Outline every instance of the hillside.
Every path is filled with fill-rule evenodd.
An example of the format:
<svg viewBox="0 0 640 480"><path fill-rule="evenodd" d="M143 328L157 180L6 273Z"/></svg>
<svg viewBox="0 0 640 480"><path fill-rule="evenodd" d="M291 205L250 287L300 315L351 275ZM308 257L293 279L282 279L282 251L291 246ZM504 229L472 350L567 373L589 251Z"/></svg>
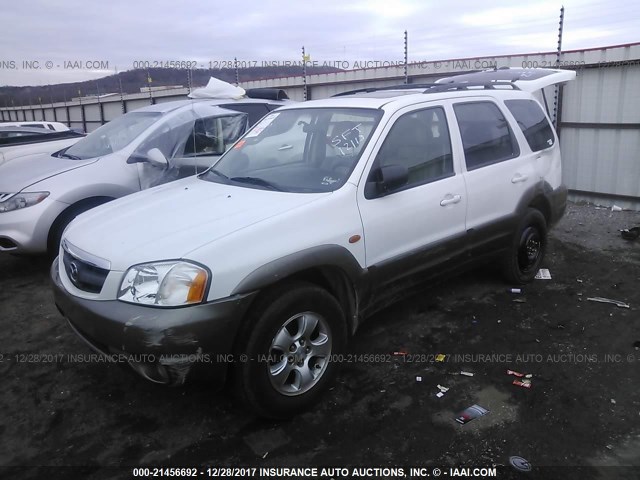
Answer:
<svg viewBox="0 0 640 480"><path fill-rule="evenodd" d="M149 74L152 81L151 86L181 85L185 87L189 85L189 71L185 69L152 68L148 70L131 70L94 80L62 84L39 86L8 86L0 87L0 107L26 105L37 105L40 101L44 104L67 101L79 96L83 96L110 93L119 93L121 88L123 93L139 93L141 87L149 86L147 79ZM272 67L255 67L239 69L239 76L240 82L287 76L302 76L301 67L274 66ZM192 77L191 83L192 87L204 86L211 76L231 83L235 83L235 69L196 69L191 71ZM337 72L342 70L331 67L308 67L307 74L313 74Z"/></svg>

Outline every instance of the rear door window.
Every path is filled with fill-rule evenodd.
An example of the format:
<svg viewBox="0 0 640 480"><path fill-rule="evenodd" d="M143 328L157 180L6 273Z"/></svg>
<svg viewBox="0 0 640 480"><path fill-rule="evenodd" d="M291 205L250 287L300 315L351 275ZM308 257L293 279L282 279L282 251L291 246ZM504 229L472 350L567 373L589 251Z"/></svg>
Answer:
<svg viewBox="0 0 640 480"><path fill-rule="evenodd" d="M462 139L467 170L472 170L519 156L519 147L507 120L495 103L486 101L480 102L460 103L453 105Z"/></svg>
<svg viewBox="0 0 640 480"><path fill-rule="evenodd" d="M554 136L552 128L547 119L540 105L535 100L506 100L505 104L516 120L526 139L531 150L535 152L551 147L554 143Z"/></svg>

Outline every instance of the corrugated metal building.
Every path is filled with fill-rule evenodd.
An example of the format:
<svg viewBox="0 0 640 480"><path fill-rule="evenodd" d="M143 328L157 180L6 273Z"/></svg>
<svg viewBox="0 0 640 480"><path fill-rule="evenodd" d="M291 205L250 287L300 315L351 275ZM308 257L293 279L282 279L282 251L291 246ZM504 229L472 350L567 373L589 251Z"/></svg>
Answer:
<svg viewBox="0 0 640 480"><path fill-rule="evenodd" d="M584 199L607 205L616 204L626 208L640 209L640 43L563 52L559 67L577 70L577 79L563 88L558 100L561 106L558 117L563 156L565 183L571 188L573 199ZM183 98L188 92L186 88L146 93L81 99L71 103L8 108L0 108L0 119L6 121L55 120L89 131L127 111L145 106L152 102L163 102ZM310 99L323 98L349 90L367 87L392 85L404 82L404 66L395 66L350 70L341 72L308 76L305 83L301 76L280 78L243 83L244 88L267 87L284 87L294 100ZM438 78L454 74L495 67L553 68L556 63L556 52L455 59L409 64L407 74L410 83L431 82ZM554 111L554 90L546 92L549 110Z"/></svg>

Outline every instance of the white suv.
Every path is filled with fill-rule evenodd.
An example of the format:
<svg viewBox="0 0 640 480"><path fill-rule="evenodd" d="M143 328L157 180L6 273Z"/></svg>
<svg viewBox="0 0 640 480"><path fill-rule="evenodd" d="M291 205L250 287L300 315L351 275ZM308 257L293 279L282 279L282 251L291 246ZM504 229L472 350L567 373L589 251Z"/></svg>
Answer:
<svg viewBox="0 0 640 480"><path fill-rule="evenodd" d="M567 189L562 185L560 150L557 137L542 107L526 89L529 85L570 80L575 72L509 70L507 81L487 79L406 88L385 88L284 107L266 116L205 173L120 199L81 215L66 229L57 261L52 266L56 304L74 330L95 349L105 354L123 354L138 373L155 382L178 385L200 370L221 384L230 376L237 394L260 415L286 417L314 402L333 379L348 340L363 319L421 282L479 260L498 259L510 283L531 282L544 257L547 229L564 214Z"/></svg>

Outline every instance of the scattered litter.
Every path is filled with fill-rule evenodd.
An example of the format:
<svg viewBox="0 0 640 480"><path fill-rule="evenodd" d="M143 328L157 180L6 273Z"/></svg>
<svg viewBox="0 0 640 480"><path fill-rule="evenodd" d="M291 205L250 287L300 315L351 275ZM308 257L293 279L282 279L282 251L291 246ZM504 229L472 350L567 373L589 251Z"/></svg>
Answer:
<svg viewBox="0 0 640 480"><path fill-rule="evenodd" d="M393 354L395 356L404 356L408 354L408 352L402 351L394 351Z"/></svg>
<svg viewBox="0 0 640 480"><path fill-rule="evenodd" d="M460 371L460 375L462 375L472 377L475 375L474 373L465 371Z"/></svg>
<svg viewBox="0 0 640 480"><path fill-rule="evenodd" d="M617 403L615 399L611 398L613 399L610 399L611 404L615 405Z"/></svg>
<svg viewBox="0 0 640 480"><path fill-rule="evenodd" d="M501 322L501 320L497 320L497 323L500 324Z"/></svg>
<svg viewBox="0 0 640 480"><path fill-rule="evenodd" d="M532 468L531 464L525 459L519 456L510 456L509 461L510 465L519 471L526 472L531 472Z"/></svg>
<svg viewBox="0 0 640 480"><path fill-rule="evenodd" d="M526 299L522 298L519 298L511 300L516 303L526 303L527 301Z"/></svg>
<svg viewBox="0 0 640 480"><path fill-rule="evenodd" d="M420 376L416 376L416 382L422 382L422 377Z"/></svg>
<svg viewBox="0 0 640 480"><path fill-rule="evenodd" d="M518 288L511 288L509 291L511 292L509 293L520 294L522 293L522 289Z"/></svg>
<svg viewBox="0 0 640 480"><path fill-rule="evenodd" d="M385 390L380 390L380 393L384 393L387 391Z"/></svg>
<svg viewBox="0 0 640 480"><path fill-rule="evenodd" d="M619 212L623 210L620 206L614 205L611 207L611 211L614 212Z"/></svg>
<svg viewBox="0 0 640 480"><path fill-rule="evenodd" d="M445 358L446 358L446 354L438 354L437 356L436 354L435 361L438 362L444 362Z"/></svg>
<svg viewBox="0 0 640 480"><path fill-rule="evenodd" d="M476 404L474 404L458 414L454 420L461 424L465 424L477 418L486 415L490 411Z"/></svg>
<svg viewBox="0 0 640 480"><path fill-rule="evenodd" d="M513 381L512 384L518 386L525 388L531 388L532 385L531 380L527 379L524 379L522 380L517 379Z"/></svg>
<svg viewBox="0 0 640 480"><path fill-rule="evenodd" d="M640 350L640 341L635 341L637 342L634 342L633 346L635 350Z"/></svg>
<svg viewBox="0 0 640 480"><path fill-rule="evenodd" d="M518 377L511 384L525 388L531 388L532 384L531 379L534 376L531 374L526 374L518 372L511 370L507 370L507 375L512 375Z"/></svg>
<svg viewBox="0 0 640 480"><path fill-rule="evenodd" d="M613 304L620 308L630 308L629 304L616 300L600 297L590 297L586 300L596 302Z"/></svg>
<svg viewBox="0 0 640 480"><path fill-rule="evenodd" d="M448 388L438 384L437 387L439 390L439 392L435 395L439 398L443 397L445 393L450 389Z"/></svg>
<svg viewBox="0 0 640 480"><path fill-rule="evenodd" d="M611 445L606 445L606 448L609 450L613 450L613 446Z"/></svg>
<svg viewBox="0 0 640 480"><path fill-rule="evenodd" d="M269 452L267 452L261 457L264 459L268 456Z"/></svg>
<svg viewBox="0 0 640 480"><path fill-rule="evenodd" d="M538 279L549 280L552 278L549 269L539 269L539 270L536 274L535 279Z"/></svg>
<svg viewBox="0 0 640 480"><path fill-rule="evenodd" d="M640 227L632 227L634 228L620 230L622 238L626 240L632 241L637 239L640 235Z"/></svg>
<svg viewBox="0 0 640 480"><path fill-rule="evenodd" d="M579 283L583 283L583 280L581 279L577 279L578 284Z"/></svg>

